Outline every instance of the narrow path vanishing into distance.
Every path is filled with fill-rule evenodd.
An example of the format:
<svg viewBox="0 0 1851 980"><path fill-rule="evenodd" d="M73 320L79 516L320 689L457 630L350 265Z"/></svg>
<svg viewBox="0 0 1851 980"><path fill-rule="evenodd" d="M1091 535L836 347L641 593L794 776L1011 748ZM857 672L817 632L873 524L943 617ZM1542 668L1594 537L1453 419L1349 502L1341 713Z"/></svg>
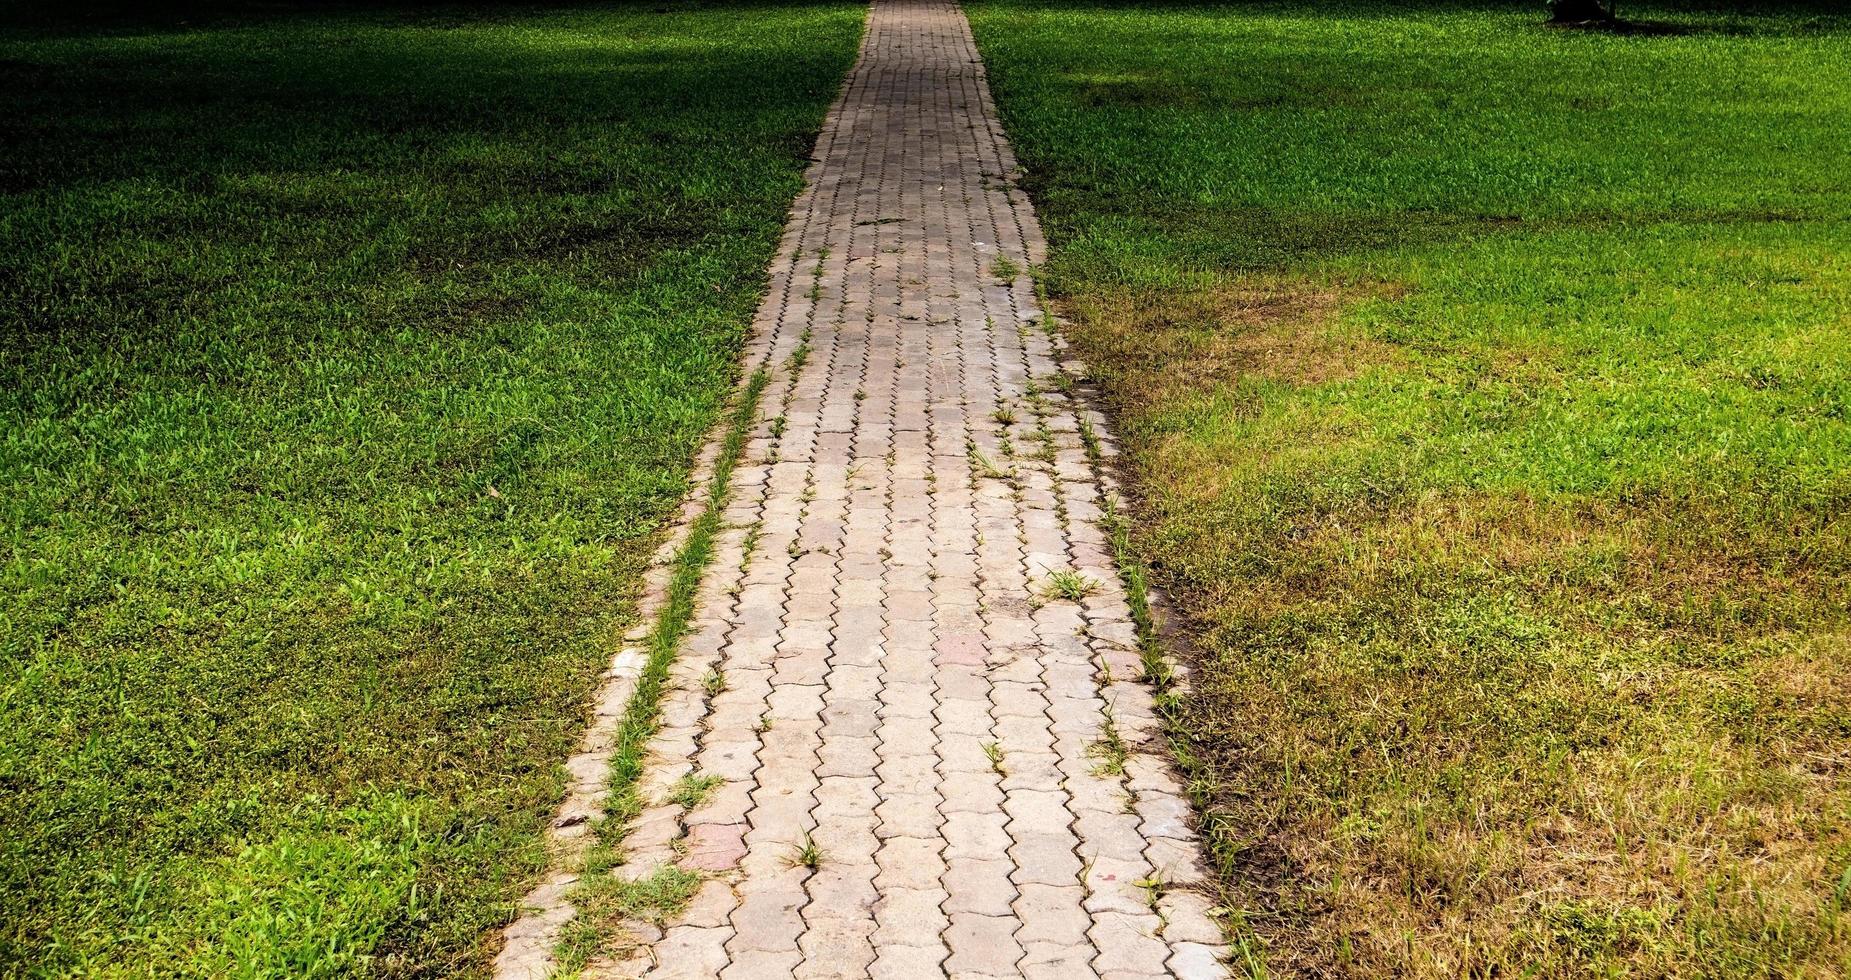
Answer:
<svg viewBox="0 0 1851 980"><path fill-rule="evenodd" d="M1224 977L1222 934L1211 916L1189 804L1168 756L1103 517L1110 483L1099 458L1113 451L1101 417L1066 396L1060 342L1025 271L1046 252L962 10L944 0L875 0L857 64L828 118L769 278L745 364L768 372L756 427L737 467L695 615L669 679L619 874L640 879L672 864L706 876L690 904L665 927L632 923L637 943L625 960L591 964L587 977L973 977ZM610 730L636 675L634 650L620 654L555 831L555 851L571 855L608 783ZM529 897L530 913L507 930L498 977L549 976L552 947L572 913L570 862ZM705 777L705 799L690 808L668 797L690 774Z"/></svg>

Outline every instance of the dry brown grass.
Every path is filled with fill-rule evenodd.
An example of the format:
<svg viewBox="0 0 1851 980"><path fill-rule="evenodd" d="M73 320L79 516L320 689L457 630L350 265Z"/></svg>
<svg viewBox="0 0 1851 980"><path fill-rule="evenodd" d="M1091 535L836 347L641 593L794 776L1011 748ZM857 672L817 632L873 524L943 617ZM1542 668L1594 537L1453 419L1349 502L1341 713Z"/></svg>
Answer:
<svg viewBox="0 0 1851 980"><path fill-rule="evenodd" d="M1377 287L1348 295L1271 286L1188 296L1091 295L1070 305L1079 351L1100 375L1127 431L1142 494L1143 551L1194 622L1202 661L1181 721L1203 763L1229 904L1277 974L1319 976L1840 975L1851 954L1851 584L1851 545L1831 515L1800 510L1771 523L1725 499L1663 494L1617 499L1362 485L1343 497L1279 488L1370 446L1372 432L1328 403L1290 397L1380 373L1420 370L1398 349L1353 334L1341 311L1388 293Z"/></svg>
<svg viewBox="0 0 1851 980"><path fill-rule="evenodd" d="M1261 847L1283 866L1251 900L1262 907L1318 909L1308 930L1290 918L1267 937L1310 972L1437 975L1543 966L1550 974L1617 967L1667 973L1694 960L1728 971L1735 950L1699 948L1705 920L1730 920L1727 930L1791 938L1781 970L1824 975L1847 936L1837 907L1823 903L1851 845L1847 678L1851 676L1851 646L1844 633L1809 633L1801 622L1821 612L1842 618L1842 604L1819 580L1666 540L1663 514L1581 514L1527 501L1438 499L1304 535L1273 558L1292 572L1227 590L1197 613L1215 626L1217 658L1190 713L1236 825L1264 827ZM1261 660L1294 639L1304 645L1283 660ZM1515 632L1530 638L1497 650L1493 638Z"/></svg>
<svg viewBox="0 0 1851 980"><path fill-rule="evenodd" d="M1394 362L1395 349L1344 327L1333 315L1343 301L1365 296L1393 296L1398 290L1386 284L1353 287L1348 293L1286 280L1248 282L1238 286L1182 292L1125 289L1089 294L1076 302L1074 313L1087 324L1089 346L1103 354L1124 382L1113 388L1117 398L1148 398L1173 389L1172 369L1183 365L1196 379L1222 383L1253 376L1290 384L1317 384L1349 378L1369 366Z"/></svg>

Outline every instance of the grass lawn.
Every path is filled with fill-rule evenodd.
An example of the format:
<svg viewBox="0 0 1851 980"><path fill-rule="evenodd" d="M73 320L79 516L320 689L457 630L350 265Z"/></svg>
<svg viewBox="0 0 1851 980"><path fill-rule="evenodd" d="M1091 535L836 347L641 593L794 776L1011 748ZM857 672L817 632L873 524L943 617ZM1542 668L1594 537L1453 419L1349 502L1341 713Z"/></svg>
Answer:
<svg viewBox="0 0 1851 980"><path fill-rule="evenodd" d="M1194 622L1200 669L1176 719L1211 814L1214 848L1245 967L1282 975L1569 975L1840 976L1851 967L1851 139L1851 20L1823 5L1729 14L1621 3L1663 29L1627 36L1544 29L1542 3L1295 1L1189 6L974 0L971 11L1002 111L1055 246L1045 276L1126 435L1138 499L1135 545Z"/></svg>
<svg viewBox="0 0 1851 980"><path fill-rule="evenodd" d="M0 37L0 486L0 975L403 976L482 971L497 926L543 861L538 842L594 681L627 617L638 573L736 376L734 357L820 118L852 57L863 8L834 0L716 4L659 0L639 5L229 4L185 21L154 8L87 20L10 7Z"/></svg>

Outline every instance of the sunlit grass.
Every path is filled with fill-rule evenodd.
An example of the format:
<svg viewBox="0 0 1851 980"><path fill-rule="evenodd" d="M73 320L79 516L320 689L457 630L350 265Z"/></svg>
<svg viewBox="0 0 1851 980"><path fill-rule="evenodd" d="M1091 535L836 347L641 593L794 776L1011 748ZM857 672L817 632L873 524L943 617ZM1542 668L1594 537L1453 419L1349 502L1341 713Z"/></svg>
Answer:
<svg viewBox="0 0 1851 980"><path fill-rule="evenodd" d="M542 859L537 836L560 791L560 772L661 521L684 491L687 465L736 379L735 354L816 128L853 52L861 8L833 3L710 6L672 2L587 8L289 5L133 8L122 21L45 9L0 34L6 154L0 169L0 618L0 972L314 976L472 972L491 954L484 931L506 919Z"/></svg>
<svg viewBox="0 0 1851 980"><path fill-rule="evenodd" d="M972 13L1003 115L1056 248L1044 275L1117 416L1138 488L1133 549L1191 615L1200 661L1176 720L1204 791L1232 927L1277 975L1835 975L1851 967L1851 755L1851 534L1851 154L1851 25L1819 4L1732 15L1632 5L1627 15L1668 25L1658 33L1623 37L1543 29L1540 5L1279 2L1160 7L979 0Z"/></svg>

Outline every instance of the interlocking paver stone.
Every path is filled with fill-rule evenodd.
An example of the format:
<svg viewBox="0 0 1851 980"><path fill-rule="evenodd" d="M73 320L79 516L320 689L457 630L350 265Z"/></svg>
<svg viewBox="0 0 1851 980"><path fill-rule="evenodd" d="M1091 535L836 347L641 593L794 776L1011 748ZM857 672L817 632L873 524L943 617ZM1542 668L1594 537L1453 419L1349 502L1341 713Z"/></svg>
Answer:
<svg viewBox="0 0 1851 980"><path fill-rule="evenodd" d="M1225 976L1209 899L1181 886L1201 875L1188 804L1163 752L1150 690L1140 683L1136 633L1100 519L1111 485L1080 444L1080 411L1111 450L1105 419L1039 383L1074 366L1043 320L1027 270L1046 253L962 11L951 0L874 0L857 65L825 123L803 193L794 205L745 356L772 377L740 466L696 619L662 707L665 726L651 742L650 805L634 823L635 875L672 860L709 877L694 900L662 930L634 929L645 948L618 975L746 977ZM605 787L608 744L590 744L573 763L575 785ZM1099 583L1081 604L1048 596L1047 576L1069 570ZM721 779L693 810L666 797L687 772ZM1111 724L1132 753L1125 766L1102 767L1097 748ZM503 957L536 978L537 939ZM607 691L599 711L620 717L623 699ZM1165 880L1156 912L1146 884Z"/></svg>

